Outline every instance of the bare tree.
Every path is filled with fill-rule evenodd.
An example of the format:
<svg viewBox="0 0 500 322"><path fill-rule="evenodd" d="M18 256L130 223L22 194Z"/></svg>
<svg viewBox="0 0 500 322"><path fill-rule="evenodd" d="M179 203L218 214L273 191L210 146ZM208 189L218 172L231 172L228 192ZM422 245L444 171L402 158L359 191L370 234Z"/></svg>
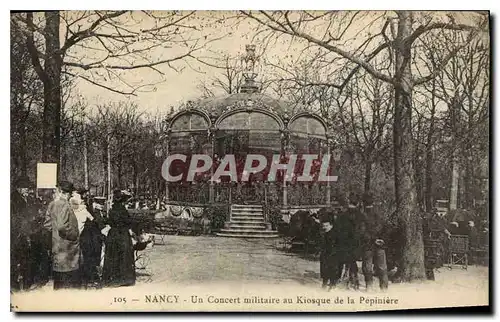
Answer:
<svg viewBox="0 0 500 322"><path fill-rule="evenodd" d="M206 81L201 82L198 86L202 93L202 97L204 98L216 96L217 92L221 91L225 94L233 94L238 92L241 86L243 79L243 67L237 58L233 58L228 55L225 55L219 64L223 67L218 69L220 70L219 74Z"/></svg>
<svg viewBox="0 0 500 322"><path fill-rule="evenodd" d="M12 164L11 171L18 171L11 174L11 178L28 175L28 163L30 159L28 156L29 130L36 125L31 119L37 116L37 111L42 104L42 98L40 93L42 86L31 64L30 56L26 49L26 46L22 32L15 24L11 22L11 40L10 47L11 69L10 77L11 85L10 105L11 125L11 160Z"/></svg>
<svg viewBox="0 0 500 322"><path fill-rule="evenodd" d="M44 87L43 132L43 149L42 160L48 162L58 162L60 154L61 92L61 80L63 74L80 79L113 92L128 95L135 95L140 91L154 90L154 84L132 83L126 80L123 74L131 70L148 69L160 76L156 83L163 81L164 73L161 68L165 66L178 70L175 63L186 62L190 59L200 61L195 55L208 43L216 39L204 31L203 20L208 23L209 16L196 16L196 12L183 12L177 11L165 12L91 11L47 11L43 15L30 12L23 14L12 14L12 20L23 33L33 66ZM45 46L38 46L37 39L45 39ZM150 55L161 50L164 54Z"/></svg>
<svg viewBox="0 0 500 322"><path fill-rule="evenodd" d="M465 172L464 181L465 199L462 204L466 207L471 207L473 203L472 183L474 176L474 164L478 164L485 153L481 153L477 142L481 141L481 136L485 131L484 125L488 123L489 107L489 44L482 39L475 39L469 42L460 32L449 36L441 43L428 43L425 47L446 47L450 41L461 42L467 41L467 45L454 56L432 84L432 88L427 87L432 96L444 102L448 106L445 127L442 132L449 137L449 159L451 166L450 209L456 209L459 205L459 184L461 173ZM430 62L435 65L437 60L442 59L442 51L434 50L435 54L431 57ZM459 168L464 168L462 172Z"/></svg>
<svg viewBox="0 0 500 322"><path fill-rule="evenodd" d="M307 109L311 112L317 113L328 119L332 118L335 112L332 102L338 94L329 86L321 83L321 74L325 72L318 63L317 56L310 59L298 59L287 64L269 62L266 64L273 70L269 79L270 83L270 89L280 98L291 102L292 106L297 105Z"/></svg>
<svg viewBox="0 0 500 322"><path fill-rule="evenodd" d="M433 210L434 204L434 170L435 154L438 138L438 134L442 133L441 119L439 117L437 109L440 100L436 95L437 79L435 78L425 85L427 93L423 94L423 102L419 104L419 100L415 99L414 105L414 109L417 115L417 124L414 130L414 140L416 141L415 156L416 171L415 176L417 183L417 192L422 208L429 212Z"/></svg>
<svg viewBox="0 0 500 322"><path fill-rule="evenodd" d="M385 150L389 147L384 140L385 133L392 116L392 103L393 99L391 90L388 86L378 79L374 78L368 74L355 76L347 87L345 95L347 103L340 108L338 115L344 135L353 137L354 146L361 157L365 168L364 175L364 192L370 192L371 188L371 180L372 166L383 154Z"/></svg>
<svg viewBox="0 0 500 322"><path fill-rule="evenodd" d="M488 14L480 13L475 17L470 16L468 23L457 23L455 17L447 16L440 19L427 12L419 16L415 13L406 11L399 11L394 14L383 12L330 12L322 13L279 11L275 12L243 12L244 15L256 21L273 35L286 35L314 46L334 57L342 57L354 66L347 79L360 67L372 76L393 86L394 90L393 142L394 154L395 199L399 223L403 233L402 278L409 281L425 279L423 243L421 229L420 217L416 201L416 188L414 183L412 131L411 123L412 117L412 94L415 87L431 80L446 66L448 62L463 46L457 46L451 49L442 60L438 68L419 78L415 78L412 69L415 46L421 36L431 32L437 37L448 30L461 30L467 34L467 39L472 40L480 30L487 30ZM370 62L384 50L388 54L391 61L392 70L379 70ZM344 82L339 84L330 85L341 89L345 86ZM352 37L350 42L347 35ZM378 28L379 32L372 32Z"/></svg>

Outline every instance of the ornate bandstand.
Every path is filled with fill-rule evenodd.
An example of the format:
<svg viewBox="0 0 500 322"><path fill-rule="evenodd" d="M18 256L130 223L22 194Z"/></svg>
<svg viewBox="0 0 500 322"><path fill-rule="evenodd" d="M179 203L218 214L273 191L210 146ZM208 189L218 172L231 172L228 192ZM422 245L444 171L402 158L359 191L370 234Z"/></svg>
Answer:
<svg viewBox="0 0 500 322"><path fill-rule="evenodd" d="M316 154L320 156L332 153L333 142L327 122L320 116L307 111L302 106L275 99L262 93L256 81L255 62L256 64L255 46L247 44L244 60L246 67L244 74L244 82L238 93L201 100L190 104L168 117L165 136L167 154L209 154L215 162L228 154L234 154L239 165L248 154L260 154L270 158L278 153L285 159L292 154ZM194 182L171 182L166 184L166 203L173 206L205 207L209 205L227 205L230 210L224 228L219 231L218 236L235 237L276 237L277 233L270 224L269 209L279 209L283 219L288 222L290 214L299 209L315 209L330 205L332 182L300 182L288 179L286 175L278 176L276 181L269 182L261 173L251 174L248 182L242 182L226 176L217 181L209 180L210 177L197 178Z"/></svg>

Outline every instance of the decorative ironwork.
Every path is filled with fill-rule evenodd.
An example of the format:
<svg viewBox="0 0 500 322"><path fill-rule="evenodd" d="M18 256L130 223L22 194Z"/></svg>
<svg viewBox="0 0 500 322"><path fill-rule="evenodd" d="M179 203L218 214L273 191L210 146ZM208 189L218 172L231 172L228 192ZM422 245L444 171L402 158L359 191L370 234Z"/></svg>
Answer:
<svg viewBox="0 0 500 322"><path fill-rule="evenodd" d="M259 87L255 80L258 74L255 69L256 63L258 59L255 53L256 45L246 45L246 55L242 59L245 65L244 72L243 70L244 84L241 86L240 91L242 93L255 93L259 91Z"/></svg>

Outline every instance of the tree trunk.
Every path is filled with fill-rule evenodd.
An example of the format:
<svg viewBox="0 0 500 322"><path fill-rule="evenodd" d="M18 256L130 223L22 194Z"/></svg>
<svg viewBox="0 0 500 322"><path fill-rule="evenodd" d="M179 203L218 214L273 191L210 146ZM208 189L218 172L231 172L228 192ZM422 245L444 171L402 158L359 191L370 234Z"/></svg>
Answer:
<svg viewBox="0 0 500 322"><path fill-rule="evenodd" d="M460 169L458 157L458 146L457 142L459 138L458 137L459 120L460 106L460 101L456 94L452 99L452 101L449 107L450 111L451 133L451 175L451 182L449 202L449 209L453 210L457 209L458 203L458 190L460 173Z"/></svg>
<svg viewBox="0 0 500 322"><path fill-rule="evenodd" d="M23 121L19 126L18 128L19 138L19 147L18 145L19 152L19 156L20 160L19 164L20 168L20 173L22 177L26 177L28 172L27 173L28 165L27 144L26 122L27 121Z"/></svg>
<svg viewBox="0 0 500 322"><path fill-rule="evenodd" d="M458 203L458 197L459 175L459 165L456 159L455 154L456 153L453 153L452 160L451 182L450 194L449 209L453 210L457 209Z"/></svg>
<svg viewBox="0 0 500 322"><path fill-rule="evenodd" d="M474 152L473 144L470 140L466 140L464 155L465 157L464 193L463 204L464 208L471 209L474 205L474 199L476 187L474 183L475 172L474 169ZM473 121L472 114L469 113L468 118L467 125L467 133L473 133ZM471 95L468 95L469 105L470 107L474 103Z"/></svg>
<svg viewBox="0 0 500 322"><path fill-rule="evenodd" d="M428 212L432 210L433 206L433 151L434 140L435 122L436 100L435 94L436 86L436 82L435 77L432 81L431 106L430 122L429 127L425 149L425 156L426 160L425 171L425 207Z"/></svg>
<svg viewBox="0 0 500 322"><path fill-rule="evenodd" d="M117 176L117 186L121 188L123 188L122 183L122 162L123 164L122 156L120 156L118 162L116 174Z"/></svg>
<svg viewBox="0 0 500 322"><path fill-rule="evenodd" d="M104 180L105 178L104 184L102 189L103 191L103 196L107 196L107 185L108 187L107 180L107 147L106 142L103 147L102 154L102 165L103 173L105 176Z"/></svg>
<svg viewBox="0 0 500 322"><path fill-rule="evenodd" d="M372 162L370 161L366 161L365 164L365 170L364 187L364 191L365 193L369 193L371 189L370 188L371 182L371 178Z"/></svg>
<svg viewBox="0 0 500 322"><path fill-rule="evenodd" d="M424 173L423 167L424 169L422 158L422 151L421 147L418 142L414 147L413 166L414 164L414 178L416 186L416 193L417 199L418 209L424 209L424 203L425 205L424 196L424 178L423 171ZM417 122L417 131L415 134L418 140L422 132L422 119L418 117Z"/></svg>
<svg viewBox="0 0 500 322"><path fill-rule="evenodd" d="M137 196L139 192L139 186L138 188L139 182L139 176L137 166L135 162L134 164L133 171L134 189L134 194Z"/></svg>
<svg viewBox="0 0 500 322"><path fill-rule="evenodd" d="M432 172L433 160L432 149L432 145L428 144L427 143L425 154L426 154L425 177L425 207L426 211L431 211L433 207L433 180L432 176L433 176Z"/></svg>
<svg viewBox="0 0 500 322"><path fill-rule="evenodd" d="M61 91L60 84L61 78L62 60L60 52L60 35L59 31L60 21L60 16L58 11L49 11L45 13L46 24L45 29L45 51L46 55L45 64L45 70L47 77L44 82L44 104L42 129L43 133L42 154L42 158L43 162L51 162L58 163L60 159L60 134L61 112ZM60 172L61 166L58 166L58 172Z"/></svg>
<svg viewBox="0 0 500 322"><path fill-rule="evenodd" d="M58 164L57 170L58 174L59 175L66 172L65 170L66 166L66 158L64 142L60 142L59 148L60 148Z"/></svg>
<svg viewBox="0 0 500 322"><path fill-rule="evenodd" d="M473 167L470 160L466 160L465 170L464 181L464 198L462 203L465 209L471 209L474 205L474 198L475 192L473 178L474 178L474 174Z"/></svg>
<svg viewBox="0 0 500 322"><path fill-rule="evenodd" d="M84 125L83 132L83 145L84 171L84 181L85 189L89 190L89 179L88 160L88 155L87 138L85 126Z"/></svg>
<svg viewBox="0 0 500 322"><path fill-rule="evenodd" d="M422 231L422 227L416 201L416 190L414 181L412 164L413 148L411 128L412 106L412 93L413 89L411 67L411 45L402 41L410 36L412 19L409 11L398 12L399 20L397 37L395 41L395 59L396 63L395 78L395 103L393 131L394 135L394 157L396 209L403 238L402 243L401 276L403 280L408 281L425 279L424 254Z"/></svg>
<svg viewBox="0 0 500 322"><path fill-rule="evenodd" d="M107 143L107 147L106 151L107 155L107 164L106 170L107 176L107 187L108 199L109 199L112 193L112 184L111 179L112 181L111 172L111 155L110 151L111 149L110 144L110 140L108 136Z"/></svg>
<svg viewBox="0 0 500 322"><path fill-rule="evenodd" d="M424 169L421 159L421 153L420 149L417 149L416 154L414 157L415 170L414 181L415 179L417 201L418 209L424 209L425 202L424 191L424 174L423 167Z"/></svg>
<svg viewBox="0 0 500 322"><path fill-rule="evenodd" d="M111 167L110 146L110 139L108 134L104 143L103 158L103 167L105 175L104 194L105 197L109 199L109 197L112 193L111 188Z"/></svg>

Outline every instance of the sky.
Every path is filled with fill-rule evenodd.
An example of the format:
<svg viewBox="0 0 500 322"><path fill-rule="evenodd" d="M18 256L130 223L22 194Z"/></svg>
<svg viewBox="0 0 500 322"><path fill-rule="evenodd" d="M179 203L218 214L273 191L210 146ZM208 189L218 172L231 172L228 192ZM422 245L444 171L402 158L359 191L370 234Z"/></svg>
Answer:
<svg viewBox="0 0 500 322"><path fill-rule="evenodd" d="M220 74L220 70L202 64L193 60L187 60L189 66L185 63L175 64L176 67L183 67L181 71L176 71L165 64L157 66L158 70L163 73L162 82L154 85L155 89L139 93L135 96L128 96L117 94L89 83L81 78L76 80L76 86L70 102L83 99L91 108L97 104L105 104L109 102L126 101L136 102L140 110L152 112L157 110L164 111L169 111L172 106L175 108L189 100L195 100L201 96L201 92L198 87L201 82L210 83L212 78ZM193 37L207 36L207 39L216 39L197 53L200 57L229 55L233 57L242 57L245 53L245 45L250 44L256 45L258 55L263 49L262 39L252 39L256 32L257 23L248 19L238 24L228 17L234 16L234 12L212 12L198 11L193 18L185 24L200 26L199 30L188 34ZM280 41L272 46L267 46L264 59L271 59L275 61L288 62L297 58L302 46L295 41L291 46L290 37L283 37ZM158 73L150 69L134 69L136 70L121 71L118 75L130 83L141 84L156 83L160 78ZM381 12L372 12L357 21L351 29L344 35L343 39L353 39L356 32L366 27L365 32L381 31L381 20L370 29L366 25L376 17L381 16ZM100 53L87 49L95 44L84 43L87 47L73 47L69 53L72 61L95 61L102 57ZM163 59L181 53L181 49L175 44L167 44L147 52L151 60ZM154 23L148 18L138 22L143 16L135 11L131 16L126 16L119 22L126 24L130 30L135 30L153 27ZM107 86L117 87L116 77L103 76L102 72L84 71L78 68L73 70L79 75L83 75L90 78L100 73L99 81ZM343 44L347 50L351 49L366 37L359 37ZM70 22L81 12L66 12L65 16ZM462 23L467 20L467 14L457 14ZM61 25L62 38L66 29L65 20ZM438 20L446 16L444 12L436 15ZM261 69L260 78L264 77L264 73ZM110 30L104 28L100 31L105 32ZM83 22L83 27L91 21ZM318 26L321 33L323 26ZM75 30L74 24L71 28ZM141 46L140 41L137 46Z"/></svg>
<svg viewBox="0 0 500 322"><path fill-rule="evenodd" d="M212 78L216 76L222 71L202 64L192 59L188 59L189 66L185 63L179 63L174 66L183 68L177 72L165 64L157 67L164 75L164 82L155 85L157 90L139 93L135 96L117 94L105 89L96 86L82 79L77 79L75 94L81 97L73 97L76 100L82 97L91 105L117 101L131 101L137 103L140 109L147 111L164 110L169 110L171 106L175 107L189 100L194 100L200 97L201 91L197 88L200 82L210 82ZM210 43L207 47L196 54L202 57L208 56L219 57L226 54L232 57L239 57L245 55L245 45L252 44L253 26L247 23L239 24L237 28L232 28L233 21L225 21L217 28L211 28L202 32L208 34L210 38L222 38ZM150 69L139 69L120 73L129 81L141 81L145 83L155 83L159 78L157 73ZM168 50L159 49L152 52L152 60L162 59L158 57L170 57L175 54ZM104 84L114 87L116 83L108 78ZM76 56L81 56L83 52L75 52ZM258 52L263 49L257 48ZM267 54L272 54L272 50Z"/></svg>

